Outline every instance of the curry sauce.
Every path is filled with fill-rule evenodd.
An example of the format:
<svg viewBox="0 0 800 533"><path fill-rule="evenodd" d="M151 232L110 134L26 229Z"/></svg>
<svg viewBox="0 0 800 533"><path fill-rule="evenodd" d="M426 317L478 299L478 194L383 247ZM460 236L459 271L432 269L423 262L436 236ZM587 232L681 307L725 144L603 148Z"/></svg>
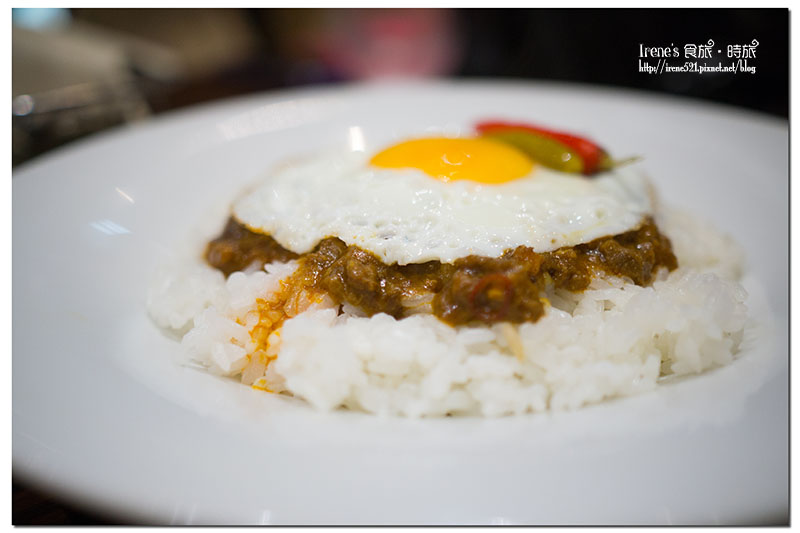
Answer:
<svg viewBox="0 0 800 533"><path fill-rule="evenodd" d="M386 313L400 319L415 312L413 302L427 302L435 316L452 325L506 322L518 323L537 321L545 312L542 295L548 284L574 292L586 290L597 272L628 278L639 286L651 284L659 268L676 269L678 264L669 239L660 232L651 218L646 218L638 229L621 234L600 238L587 243L539 254L528 247L520 246L495 258L472 255L456 260L452 264L436 261L405 265L386 265L372 253L333 237L323 239L311 252L299 255L284 248L270 236L253 232L231 217L222 233L208 244L205 256L208 263L228 276L236 271L277 261L299 260L298 268L289 281L311 291L323 291L340 304L348 303L369 315Z"/></svg>

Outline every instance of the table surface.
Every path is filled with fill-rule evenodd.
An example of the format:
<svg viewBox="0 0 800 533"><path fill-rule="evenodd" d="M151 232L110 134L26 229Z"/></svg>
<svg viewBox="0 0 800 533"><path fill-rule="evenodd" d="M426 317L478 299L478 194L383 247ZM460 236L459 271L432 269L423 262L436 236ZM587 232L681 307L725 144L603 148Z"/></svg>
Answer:
<svg viewBox="0 0 800 533"><path fill-rule="evenodd" d="M21 481L14 479L12 483L12 524L16 526L31 525L118 525L125 524L108 517L100 516L89 510L81 509L73 506L56 497L32 487Z"/></svg>

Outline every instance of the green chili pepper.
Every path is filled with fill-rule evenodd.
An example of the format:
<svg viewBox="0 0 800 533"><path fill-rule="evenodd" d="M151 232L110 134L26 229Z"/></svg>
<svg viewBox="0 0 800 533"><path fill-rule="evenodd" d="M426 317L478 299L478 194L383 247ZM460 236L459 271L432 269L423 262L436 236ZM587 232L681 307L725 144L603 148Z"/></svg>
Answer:
<svg viewBox="0 0 800 533"><path fill-rule="evenodd" d="M613 160L603 148L587 139L526 124L491 121L478 123L477 130L482 136L494 139L514 146L542 165L564 172L589 175L608 170L633 161L638 158L632 158L620 161Z"/></svg>

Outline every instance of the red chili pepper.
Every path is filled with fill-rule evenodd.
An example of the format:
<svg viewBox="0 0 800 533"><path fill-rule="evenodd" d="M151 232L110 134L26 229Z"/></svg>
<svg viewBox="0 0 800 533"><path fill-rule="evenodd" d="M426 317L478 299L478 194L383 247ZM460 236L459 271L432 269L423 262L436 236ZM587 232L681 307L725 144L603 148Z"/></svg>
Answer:
<svg viewBox="0 0 800 533"><path fill-rule="evenodd" d="M509 309L512 302L514 291L513 285L510 279L505 275L498 273L492 273L482 277L470 293L470 304L474 313L482 320L487 321L498 321L505 317ZM494 285L500 285L504 293L504 299L501 307L495 310L486 310L486 306L479 305L476 300L481 293L488 288Z"/></svg>
<svg viewBox="0 0 800 533"><path fill-rule="evenodd" d="M482 134L512 130L520 130L548 137L561 143L572 150L583 159L583 174L589 175L601 170L610 162L607 152L598 145L587 139L570 134L551 130L529 124L498 121L485 121L477 124L476 129Z"/></svg>

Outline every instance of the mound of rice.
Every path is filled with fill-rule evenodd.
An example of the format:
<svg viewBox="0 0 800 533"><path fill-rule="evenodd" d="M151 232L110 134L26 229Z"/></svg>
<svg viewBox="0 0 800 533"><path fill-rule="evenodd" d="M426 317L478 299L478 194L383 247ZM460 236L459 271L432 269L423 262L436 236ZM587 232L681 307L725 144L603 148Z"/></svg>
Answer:
<svg viewBox="0 0 800 533"><path fill-rule="evenodd" d="M281 281L297 267L295 262L267 265L263 271L233 273L226 281L221 273L196 260L193 264L166 268L159 274L148 294L148 311L159 325L183 334L181 343L186 362L196 363L221 376L240 376L243 382L264 390L290 393L323 410L345 407L374 413L414 417L465 414L494 416L576 408L606 399L654 389L664 377L699 373L731 362L737 353L747 318L746 293L737 281L741 274L743 254L734 242L688 214L671 211L659 214L658 225L671 239L681 267L669 274L664 271L651 287L641 287L614 276L595 279L589 289L579 294L559 290L546 295L552 304L541 321L519 325L499 324L489 327L452 327L425 313L398 320L382 313L368 318L347 307L341 315L332 301L296 302L282 328L272 333L266 354L253 355L256 348L248 333L258 320L255 300L279 289Z"/></svg>

